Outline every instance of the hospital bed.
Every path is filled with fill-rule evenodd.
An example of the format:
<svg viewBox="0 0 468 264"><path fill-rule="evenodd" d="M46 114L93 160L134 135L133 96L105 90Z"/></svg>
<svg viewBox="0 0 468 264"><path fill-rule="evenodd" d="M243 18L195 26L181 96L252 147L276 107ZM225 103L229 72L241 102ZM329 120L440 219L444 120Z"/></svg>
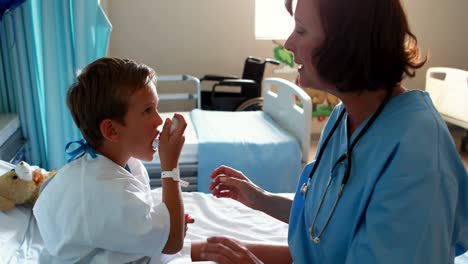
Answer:
<svg viewBox="0 0 468 264"><path fill-rule="evenodd" d="M211 236L223 234L247 241L258 242L286 243L287 233L287 225L266 215L250 209L230 199L218 199L208 194L194 192L190 193L182 193L185 205L185 211L195 219L195 223L190 225L185 238L191 241L203 240ZM39 257L44 247L43 241L39 232L33 215L31 206L24 205L7 212L0 211L0 263L10 264L17 263L49 263L46 258L39 261ZM15 167L10 163L0 160L0 175ZM165 258L170 260L163 263L188 263L183 255L178 258ZM161 189L155 189L151 191L155 197L161 196Z"/></svg>
<svg viewBox="0 0 468 264"><path fill-rule="evenodd" d="M183 197L186 211L195 219L195 223L189 225L186 238L191 241L203 240L211 236L227 235L243 241L282 244L287 244L287 225L258 211L250 209L231 199L218 199L210 194L195 192L184 192ZM30 206L19 206L7 213L0 211L0 263L10 264L17 263L47 263L47 261L38 262L40 254L44 247L42 239L39 232ZM12 164L0 160L0 175L13 168ZM455 264L468 264L468 252L464 255L455 258ZM164 263L187 263L185 256L178 258L172 259ZM161 196L161 188L151 190L154 197ZM284 195L292 198L294 193L284 193Z"/></svg>
<svg viewBox="0 0 468 264"><path fill-rule="evenodd" d="M202 240L210 236L223 234L247 241L269 242L276 243L286 243L287 235L287 225L266 215L250 209L235 201L228 199L218 199L209 194L194 192L189 193L182 193L185 205L185 211L195 219L195 223L189 225L186 238L192 241ZM7 212L0 211L0 263L4 264L15 263L39 263L39 256L44 247L43 242L33 215L31 206L24 205ZM0 160L0 175L12 169L13 164ZM161 197L161 189L152 189L153 196ZM181 261L176 258L166 263L187 263L183 257ZM41 263L48 263L47 260L42 259Z"/></svg>
<svg viewBox="0 0 468 264"><path fill-rule="evenodd" d="M288 81L278 78L266 78L262 84L263 111L230 112L226 111L209 111L199 109L200 103L200 83L197 78L185 75L158 76L158 85L165 82L177 82L184 81L193 83L196 87L196 91L187 95L181 94L160 94L160 100L183 99L192 99L197 101L197 108L189 112L181 112L188 124L185 133L186 138L179 161L179 167L182 178L192 184L185 191L198 191L207 192L210 179L209 175L213 169L223 164L230 166L242 171L261 187L271 192L291 192L295 190L296 180L308 159L310 143L310 127L312 106L310 97L298 86ZM145 164L151 179L151 184L153 188L161 186L160 174L161 168L157 152L153 161ZM172 118L174 113L162 113L163 120L167 117Z"/></svg>
<svg viewBox="0 0 468 264"><path fill-rule="evenodd" d="M444 120L449 123L464 128L466 133L461 143L461 150L466 152L466 146L468 143L468 104L466 103L468 99L468 71L452 68L434 67L428 69L426 75L426 90L429 94L436 108Z"/></svg>

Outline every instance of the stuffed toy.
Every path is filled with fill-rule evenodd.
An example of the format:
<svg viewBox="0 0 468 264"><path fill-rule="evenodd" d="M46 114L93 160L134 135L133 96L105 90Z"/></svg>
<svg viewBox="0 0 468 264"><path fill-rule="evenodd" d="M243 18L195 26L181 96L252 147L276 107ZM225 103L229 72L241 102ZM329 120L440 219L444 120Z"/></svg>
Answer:
<svg viewBox="0 0 468 264"><path fill-rule="evenodd" d="M332 106L333 107L339 103L339 99L335 96L329 93L323 91L312 89L305 89L306 93L312 98L313 105L320 105L325 103L325 102Z"/></svg>
<svg viewBox="0 0 468 264"><path fill-rule="evenodd" d="M0 210L4 211L8 211L12 209L17 205L26 204L34 204L38 197L40 188L45 181L55 175L56 171L55 169L49 172L36 166L31 166L22 160L13 170L7 172L0 177Z"/></svg>

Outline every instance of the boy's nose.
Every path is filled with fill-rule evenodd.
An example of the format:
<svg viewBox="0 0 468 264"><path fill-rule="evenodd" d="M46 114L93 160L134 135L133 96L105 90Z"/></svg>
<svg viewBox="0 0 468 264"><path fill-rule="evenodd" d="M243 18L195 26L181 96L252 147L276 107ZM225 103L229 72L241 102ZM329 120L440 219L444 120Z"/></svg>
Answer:
<svg viewBox="0 0 468 264"><path fill-rule="evenodd" d="M155 121L155 127L156 127L160 126L163 122L162 118L158 113Z"/></svg>

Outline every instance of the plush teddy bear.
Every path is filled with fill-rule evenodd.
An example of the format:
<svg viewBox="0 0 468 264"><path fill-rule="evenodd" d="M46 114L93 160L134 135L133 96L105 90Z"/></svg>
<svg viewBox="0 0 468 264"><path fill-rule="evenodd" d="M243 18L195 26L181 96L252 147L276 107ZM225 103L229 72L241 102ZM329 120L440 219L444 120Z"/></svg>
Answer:
<svg viewBox="0 0 468 264"><path fill-rule="evenodd" d="M14 169L5 173L4 175L0 176L0 210L7 211L13 209L17 205L28 203L30 204L34 204L39 194L40 188L45 181L55 175L56 171L55 169L49 172L36 166L31 166L22 160Z"/></svg>

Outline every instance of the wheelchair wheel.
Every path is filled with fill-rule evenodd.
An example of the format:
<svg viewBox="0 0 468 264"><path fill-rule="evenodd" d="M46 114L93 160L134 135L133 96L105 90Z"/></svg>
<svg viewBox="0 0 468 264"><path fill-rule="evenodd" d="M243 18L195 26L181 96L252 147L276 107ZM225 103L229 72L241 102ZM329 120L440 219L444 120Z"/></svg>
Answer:
<svg viewBox="0 0 468 264"><path fill-rule="evenodd" d="M252 98L245 101L238 106L235 110L236 111L259 111L263 109L263 98L261 97L255 97L257 98Z"/></svg>

